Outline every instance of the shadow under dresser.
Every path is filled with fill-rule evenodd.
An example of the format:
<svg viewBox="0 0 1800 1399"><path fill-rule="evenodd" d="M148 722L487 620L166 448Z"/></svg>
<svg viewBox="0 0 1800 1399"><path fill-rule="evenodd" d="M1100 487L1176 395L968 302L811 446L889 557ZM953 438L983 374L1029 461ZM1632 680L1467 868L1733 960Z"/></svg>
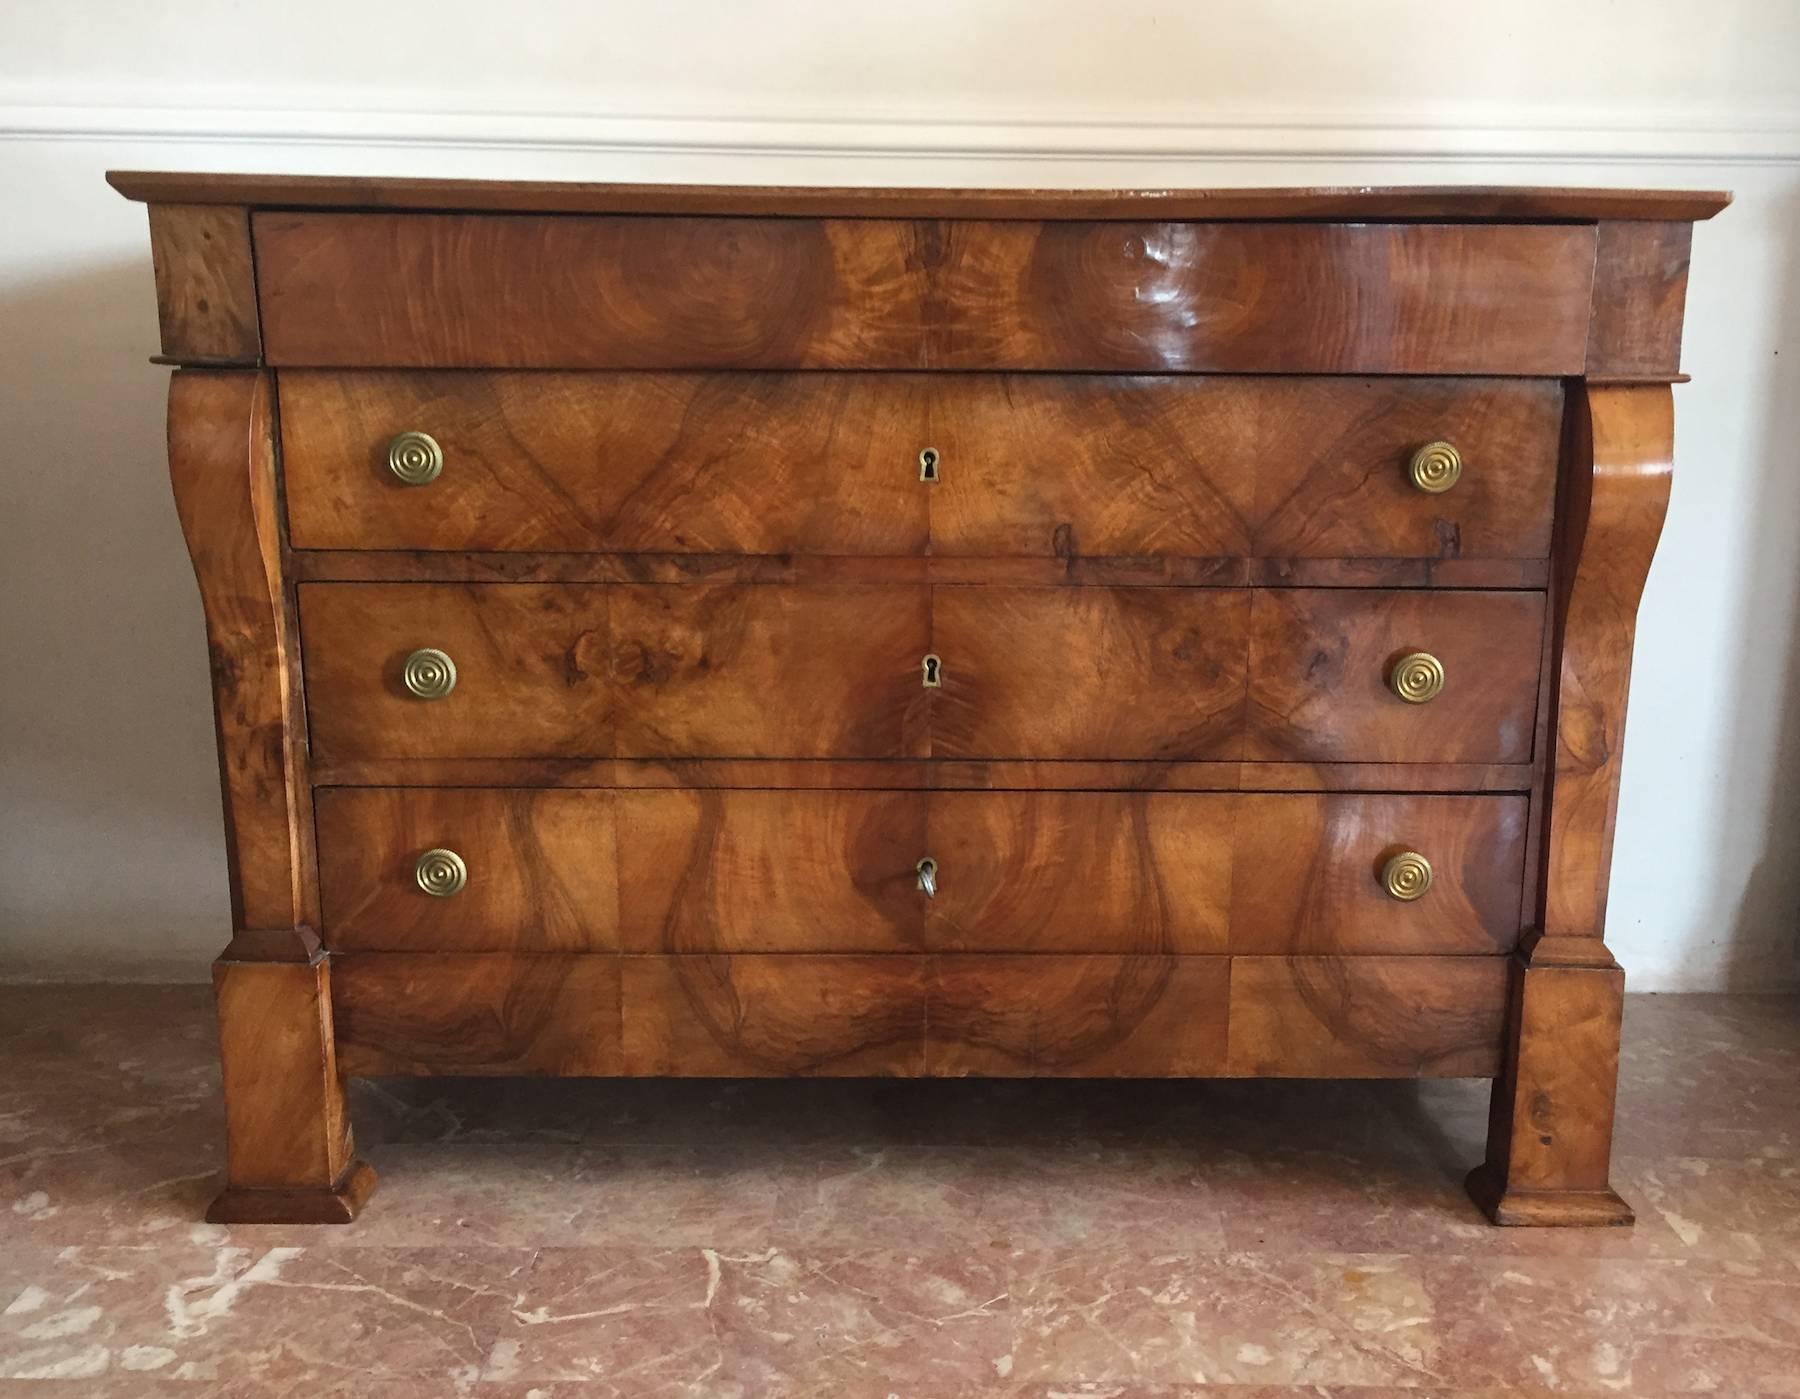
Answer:
<svg viewBox="0 0 1800 1399"><path fill-rule="evenodd" d="M1715 193L1516 189L1096 193L654 187L127 173L110 180L148 207L170 398L168 455L210 635L232 887L233 937L216 964L229 1157L217 1221L350 1220L375 1182L350 1145L343 1077L405 1074L1493 1077L1490 1148L1469 1189L1497 1223L1629 1223L1608 1178L1623 975L1601 938L1636 607L1666 506L1691 224L1725 205Z"/></svg>

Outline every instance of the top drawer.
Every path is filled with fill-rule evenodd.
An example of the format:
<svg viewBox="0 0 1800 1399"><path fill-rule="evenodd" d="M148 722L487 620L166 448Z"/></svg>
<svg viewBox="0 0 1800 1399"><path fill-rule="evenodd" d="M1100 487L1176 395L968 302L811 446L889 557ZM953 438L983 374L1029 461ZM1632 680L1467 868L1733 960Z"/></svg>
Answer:
<svg viewBox="0 0 1800 1399"><path fill-rule="evenodd" d="M812 373L337 372L285 370L278 381L290 537L295 548L990 558L1543 559L1548 551L1562 404L1558 381L1518 379ZM1461 471L1452 481L1425 468L1451 459L1431 444L1450 444Z"/></svg>
<svg viewBox="0 0 1800 1399"><path fill-rule="evenodd" d="M660 369L914 369L1160 372L1577 375L1584 371L1596 248L1594 226L926 220L268 212L253 214L252 230L264 356L272 366Z"/></svg>

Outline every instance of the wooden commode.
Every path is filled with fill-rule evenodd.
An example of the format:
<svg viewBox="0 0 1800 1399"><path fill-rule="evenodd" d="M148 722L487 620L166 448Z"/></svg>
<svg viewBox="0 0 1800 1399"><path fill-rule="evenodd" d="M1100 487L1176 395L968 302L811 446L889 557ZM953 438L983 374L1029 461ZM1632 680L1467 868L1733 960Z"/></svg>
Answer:
<svg viewBox="0 0 1800 1399"><path fill-rule="evenodd" d="M1718 193L1525 189L1089 193L647 187L132 173L111 182L150 207L175 495L199 580L210 643L232 880L233 937L216 965L230 1164L215 1221L348 1221L375 1181L351 1149L343 1077L399 1074L1493 1077L1490 1148L1469 1189L1498 1223L1625 1223L1632 1213L1608 1185L1623 976L1602 939L1635 612L1666 505L1691 224L1724 207Z"/></svg>

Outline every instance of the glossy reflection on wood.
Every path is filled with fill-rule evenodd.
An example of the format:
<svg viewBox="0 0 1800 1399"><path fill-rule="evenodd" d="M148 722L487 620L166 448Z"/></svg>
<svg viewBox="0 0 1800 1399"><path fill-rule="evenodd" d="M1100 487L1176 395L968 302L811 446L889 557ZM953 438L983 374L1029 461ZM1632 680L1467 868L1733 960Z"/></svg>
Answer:
<svg viewBox="0 0 1800 1399"><path fill-rule="evenodd" d="M1254 595L1245 757L1262 760L1519 763L1531 760L1545 604L1539 594L1509 593L1265 590ZM1402 655L1426 651L1441 661L1446 677L1441 694L1425 703L1406 703L1389 688L1389 674Z"/></svg>
<svg viewBox="0 0 1800 1399"><path fill-rule="evenodd" d="M1584 362L1596 239L1592 227L1511 225L1127 223L566 217L358 214L261 211L252 216L267 361L286 366L673 369L880 369L1240 372L1578 374Z"/></svg>
<svg viewBox="0 0 1800 1399"><path fill-rule="evenodd" d="M1529 381L1141 378L1042 375L335 373L293 370L280 375L287 495L293 539L298 548L976 557L1125 558L1542 558L1547 556L1562 392L1558 383ZM387 442L404 430L425 430L444 448L446 470L426 487L403 486L385 466ZM1468 466L1453 492L1434 497L1411 486L1405 467L1418 446L1440 438L1456 443ZM934 451L936 482L921 482L919 454Z"/></svg>

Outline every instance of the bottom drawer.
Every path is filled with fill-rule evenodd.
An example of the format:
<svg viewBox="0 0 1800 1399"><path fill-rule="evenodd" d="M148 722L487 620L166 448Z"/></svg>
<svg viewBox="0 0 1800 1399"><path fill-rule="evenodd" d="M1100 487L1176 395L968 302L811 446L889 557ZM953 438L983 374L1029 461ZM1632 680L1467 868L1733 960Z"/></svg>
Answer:
<svg viewBox="0 0 1800 1399"><path fill-rule="evenodd" d="M351 1075L490 1074L701 1076L875 1075L1138 1077L1277 1076L1336 1077L1487 1077L1499 1069L1510 965L1504 957L1311 957L1124 955L654 955L349 953L331 959L331 985L340 1070Z"/></svg>

